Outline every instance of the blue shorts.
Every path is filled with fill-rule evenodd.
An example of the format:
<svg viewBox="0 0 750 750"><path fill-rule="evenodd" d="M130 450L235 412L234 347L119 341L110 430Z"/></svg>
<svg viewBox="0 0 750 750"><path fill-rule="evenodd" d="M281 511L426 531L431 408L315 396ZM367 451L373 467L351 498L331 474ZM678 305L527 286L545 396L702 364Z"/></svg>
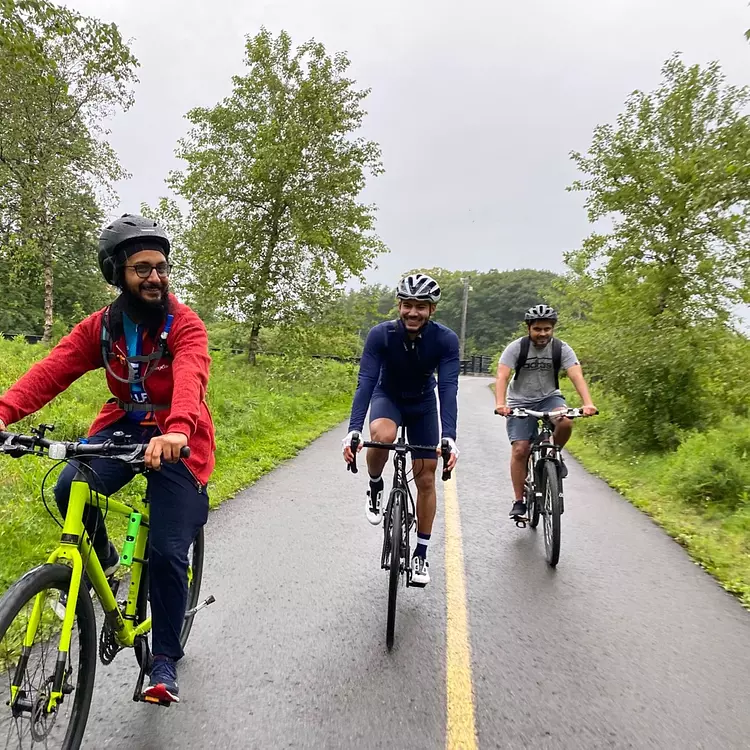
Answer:
<svg viewBox="0 0 750 750"><path fill-rule="evenodd" d="M509 439L511 443L518 441L533 441L536 437L538 433L538 424L536 419L532 417L521 418L515 417L508 417L506 426ZM562 396L554 395L533 404L525 404L526 407L536 411L550 411L566 407L566 402Z"/></svg>
<svg viewBox="0 0 750 750"><path fill-rule="evenodd" d="M420 400L397 400L386 394L378 385L373 394L370 405L370 423L377 419L385 418L395 422L397 426L406 425L407 439L409 443L417 445L438 445L440 438L436 396L433 390ZM412 458L437 459L436 451L422 451L412 451Z"/></svg>

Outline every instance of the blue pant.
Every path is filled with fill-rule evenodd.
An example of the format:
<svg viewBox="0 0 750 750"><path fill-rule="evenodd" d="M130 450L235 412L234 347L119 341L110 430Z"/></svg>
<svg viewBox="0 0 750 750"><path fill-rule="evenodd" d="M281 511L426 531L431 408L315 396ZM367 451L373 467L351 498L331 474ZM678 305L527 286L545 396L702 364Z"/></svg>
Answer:
<svg viewBox="0 0 750 750"><path fill-rule="evenodd" d="M153 626L152 631L152 650L155 655L163 655L178 660L184 655L179 639L187 601L187 551L208 517L208 497L205 486L201 488L182 462L175 464L162 463L161 471L151 471L146 474L150 521L148 558L150 602ZM115 460L100 458L91 461L90 465L96 474L92 487L102 495L113 495L135 476L130 466ZM98 508L87 506L84 522L98 557L103 560L108 554L109 542L101 512ZM112 437L113 432L120 430L131 436L130 442L147 443L159 430L153 427L144 428L125 419L90 438L90 442L98 443ZM54 491L57 504L63 514L67 508L71 483L78 469L69 463L60 475Z"/></svg>
<svg viewBox="0 0 750 750"><path fill-rule="evenodd" d="M370 423L377 419L386 418L396 423L397 427L405 424L409 443L416 445L438 445L440 438L436 398L434 390L417 400L395 399L377 386L371 399L370 408ZM412 451L412 458L437 459L436 451L418 451Z"/></svg>

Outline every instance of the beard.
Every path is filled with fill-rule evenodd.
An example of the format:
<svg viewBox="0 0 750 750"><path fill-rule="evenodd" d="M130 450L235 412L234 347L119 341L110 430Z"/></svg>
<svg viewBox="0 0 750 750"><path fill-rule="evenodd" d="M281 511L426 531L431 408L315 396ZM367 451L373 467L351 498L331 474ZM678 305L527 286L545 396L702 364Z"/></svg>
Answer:
<svg viewBox="0 0 750 750"><path fill-rule="evenodd" d="M159 286L161 293L159 298L153 302L149 301L134 293L125 285L121 289L121 294L112 304L113 319L121 322L121 314L125 313L133 322L144 325L152 338L155 338L169 311L169 288L167 283ZM156 288L156 286L143 282L139 288Z"/></svg>

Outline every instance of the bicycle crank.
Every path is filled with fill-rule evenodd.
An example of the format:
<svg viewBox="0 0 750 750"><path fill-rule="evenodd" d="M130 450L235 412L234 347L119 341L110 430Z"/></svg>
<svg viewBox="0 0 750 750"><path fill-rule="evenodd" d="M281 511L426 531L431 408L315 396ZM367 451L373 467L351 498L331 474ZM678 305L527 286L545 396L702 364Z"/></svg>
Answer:
<svg viewBox="0 0 750 750"><path fill-rule="evenodd" d="M107 665L111 663L115 657L123 648L117 641L114 629L110 620L106 618L100 633L99 646L99 656L102 664Z"/></svg>

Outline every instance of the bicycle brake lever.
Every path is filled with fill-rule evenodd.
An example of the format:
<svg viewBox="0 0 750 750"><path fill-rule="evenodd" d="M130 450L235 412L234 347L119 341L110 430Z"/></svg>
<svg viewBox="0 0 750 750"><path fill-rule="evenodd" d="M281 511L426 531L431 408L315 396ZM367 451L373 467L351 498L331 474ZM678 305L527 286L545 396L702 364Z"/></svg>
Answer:
<svg viewBox="0 0 750 750"><path fill-rule="evenodd" d="M352 463L347 463L347 470L352 472L354 474L358 474L357 459L357 455L359 444L359 439L355 438L352 438L350 446L353 455L353 459Z"/></svg>
<svg viewBox="0 0 750 750"><path fill-rule="evenodd" d="M441 441L441 453L443 460L442 482L448 481L451 477L451 471L447 469L447 464L451 453L450 446L446 438Z"/></svg>

